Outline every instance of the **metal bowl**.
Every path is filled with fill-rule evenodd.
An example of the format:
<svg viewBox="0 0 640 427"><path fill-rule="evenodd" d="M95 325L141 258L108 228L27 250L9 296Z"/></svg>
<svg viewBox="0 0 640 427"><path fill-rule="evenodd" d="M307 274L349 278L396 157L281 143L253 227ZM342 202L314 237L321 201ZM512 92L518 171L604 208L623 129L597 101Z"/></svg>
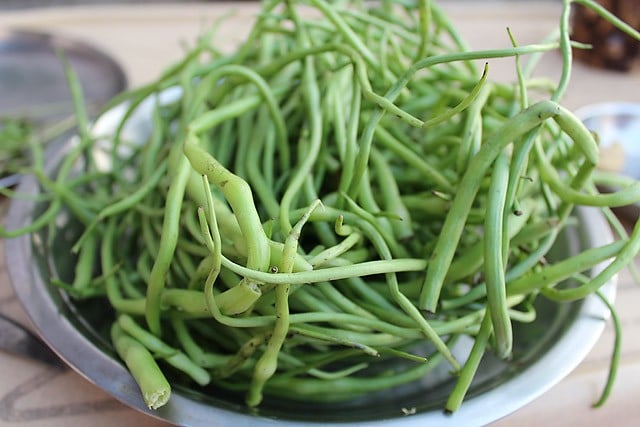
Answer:
<svg viewBox="0 0 640 427"><path fill-rule="evenodd" d="M6 241L7 266L17 295L43 338L60 357L79 373L117 399L144 413L181 426L219 425L252 426L290 425L303 426L338 424L345 426L461 426L486 425L517 410L542 394L569 374L584 358L600 336L609 313L595 295L574 303L556 304L540 299L537 320L530 324L516 324L513 358L507 363L486 354L461 410L448 416L442 409L454 382L446 367L415 383L350 402L338 404L307 404L268 398L257 411L244 406L242 397L220 390L194 390L176 383L170 402L155 412L146 408L136 384L115 355L107 336L112 314L102 301L75 301L51 284L50 277L66 278L73 274L74 260L69 251L79 231L63 213L58 219L59 230L50 246L46 230ZM559 259L588 248L604 245L612 241L611 230L598 210L580 208L575 212L579 225L565 229L549 257ZM17 199L11 205L7 220L8 229L13 229L29 224L42 207L36 201ZM148 132L148 116L141 114L125 132ZM27 177L20 183L19 192L38 194L39 188L34 178ZM67 147L55 147L48 158L50 167L55 168ZM471 341L460 340L454 351L462 360L468 352ZM615 284L612 280L601 289L610 300L614 298ZM110 119L102 122L104 127L119 114L117 108Z"/></svg>
<svg viewBox="0 0 640 427"><path fill-rule="evenodd" d="M127 82L125 72L115 60L94 46L81 41L59 35L39 32L24 29L0 30L0 109L0 128L7 119L17 119L28 122L39 128L57 123L73 114L74 108L63 65L59 54L64 56L76 74L83 91L83 98L89 112L95 113L114 96L126 88ZM7 174L2 168L3 164L0 159L0 188L12 187L18 183L21 177L19 174ZM10 153L15 158L22 156L22 152Z"/></svg>
<svg viewBox="0 0 640 427"><path fill-rule="evenodd" d="M576 114L583 122L587 128L598 135L601 153L599 167L604 171L625 175L636 180L640 180L640 103L602 103L589 105L577 110ZM623 213L636 219L640 213L640 202L620 210ZM609 188L605 187L605 190L615 190L615 187Z"/></svg>
<svg viewBox="0 0 640 427"><path fill-rule="evenodd" d="M59 35L39 32L23 29L0 30L0 90L3 95L0 99L0 116L26 118L38 122L55 122L73 113L73 105L61 59L58 55L63 54L77 75L84 92L84 98L88 108L94 112L126 87L126 76L119 64L112 58L94 46L81 41Z"/></svg>

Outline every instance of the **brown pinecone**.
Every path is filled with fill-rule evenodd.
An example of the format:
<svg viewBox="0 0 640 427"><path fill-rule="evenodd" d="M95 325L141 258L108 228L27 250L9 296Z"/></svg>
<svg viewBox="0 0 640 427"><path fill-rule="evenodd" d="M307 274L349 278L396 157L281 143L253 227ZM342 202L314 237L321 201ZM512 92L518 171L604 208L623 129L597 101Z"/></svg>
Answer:
<svg viewBox="0 0 640 427"><path fill-rule="evenodd" d="M629 71L640 56L640 42L621 32L612 25L600 17L593 11L583 6L574 4L572 12L572 38L576 41L589 44L593 46L591 50L574 49L574 56L578 59L597 67L625 71ZM640 30L640 0L598 0L598 3L636 29Z"/></svg>

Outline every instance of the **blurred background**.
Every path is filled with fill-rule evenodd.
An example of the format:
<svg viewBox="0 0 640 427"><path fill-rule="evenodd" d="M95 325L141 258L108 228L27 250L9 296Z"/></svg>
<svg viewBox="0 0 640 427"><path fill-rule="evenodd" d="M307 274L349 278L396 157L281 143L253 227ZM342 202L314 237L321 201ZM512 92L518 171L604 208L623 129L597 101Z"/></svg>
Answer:
<svg viewBox="0 0 640 427"><path fill-rule="evenodd" d="M7 10L24 9L38 7L52 7L64 5L66 6L94 4L115 4L138 3L176 3L199 2L205 2L211 0L0 0L0 10Z"/></svg>
<svg viewBox="0 0 640 427"><path fill-rule="evenodd" d="M201 2L224 1L231 1L229 0L0 0L0 10L8 10L23 9L37 7L53 7L63 5L67 6L72 5L103 4L150 3L178 3ZM510 1L531 1L529 0L507 0ZM455 0L439 0L442 1L457 1ZM547 0L550 1L560 1L558 0Z"/></svg>

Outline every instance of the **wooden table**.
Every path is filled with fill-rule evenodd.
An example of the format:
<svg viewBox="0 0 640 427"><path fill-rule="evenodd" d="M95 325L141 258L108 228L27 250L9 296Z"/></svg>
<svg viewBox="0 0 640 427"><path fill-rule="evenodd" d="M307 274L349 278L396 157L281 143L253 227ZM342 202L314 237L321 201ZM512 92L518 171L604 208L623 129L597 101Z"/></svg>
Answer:
<svg viewBox="0 0 640 427"><path fill-rule="evenodd" d="M20 26L50 31L91 42L115 58L125 69L131 86L136 86L155 78L164 67L182 56L182 43L191 43L199 33L229 9L235 9L242 25L222 26L218 38L221 45L230 48L246 33L254 8L249 4L194 3L186 5L90 6L10 12L0 15L0 28ZM590 408L604 385L613 338L610 326L584 362L569 376L543 396L516 413L494 424L498 426L623 426L640 425L640 405L636 402L640 392L640 289L625 271L620 277L616 303L624 328L623 354L618 378L610 400L604 408L596 410ZM90 426L94 427L119 425L156 426L165 425L120 404L73 371L60 372L36 363L0 352L0 425L22 427ZM443 2L445 7L473 48L505 47L510 44L505 28L509 26L520 44L540 41L557 25L561 2L531 2L523 3L503 2ZM640 101L640 72L621 74L592 69L576 63L571 84L564 102L569 108L577 108L588 103L608 101ZM10 286L0 242L0 311L28 325L29 321L20 306ZM493 78L513 78L513 60L490 61ZM559 75L560 57L551 53L540 64L539 73L555 78ZM7 201L0 203L0 210L6 209Z"/></svg>

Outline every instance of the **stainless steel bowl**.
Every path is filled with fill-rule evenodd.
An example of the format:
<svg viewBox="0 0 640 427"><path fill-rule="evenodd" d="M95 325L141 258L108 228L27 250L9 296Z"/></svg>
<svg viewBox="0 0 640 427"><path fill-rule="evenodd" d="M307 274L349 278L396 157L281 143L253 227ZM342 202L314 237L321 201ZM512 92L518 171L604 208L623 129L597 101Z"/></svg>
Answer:
<svg viewBox="0 0 640 427"><path fill-rule="evenodd" d="M67 119L73 114L73 104L62 62L58 55L62 53L76 74L83 91L83 99L89 111L95 113L114 96L126 88L127 82L125 72L115 60L94 46L81 41L59 35L39 32L24 29L0 30L0 110L0 128L8 119L17 119L29 122L38 130ZM7 174L0 158L0 188L14 187L22 177L16 173ZM11 154L14 159L21 158L24 152L5 153L7 155Z"/></svg>
<svg viewBox="0 0 640 427"><path fill-rule="evenodd" d="M587 128L598 135L601 152L599 167L604 171L623 175L640 181L640 103L630 103L620 102L618 103L602 103L589 105L577 110L576 114L583 122ZM640 211L640 202L634 205L626 207L620 212L632 217L637 218ZM615 190L615 187L605 187L605 190Z"/></svg>
<svg viewBox="0 0 640 427"><path fill-rule="evenodd" d="M79 373L117 399L142 412L181 426L223 425L244 426L294 425L303 426L338 424L345 426L467 426L486 425L519 409L539 396L565 377L582 361L600 336L609 313L604 305L594 296L571 304L556 304L540 300L538 318L534 323L516 326L513 358L508 363L486 355L466 399L459 411L447 416L442 409L455 380L445 372L437 372L422 381L344 404L307 404L268 398L257 412L247 408L240 397L221 390L193 390L176 383L170 402L155 412L147 409L132 378L114 354L107 336L111 313L102 301L76 302L50 283L50 277L68 277L73 273L74 261L69 251L79 231L61 214L56 240L49 246L46 230L6 241L7 266L17 294L40 334L56 353ZM588 248L608 244L613 238L606 222L598 211L590 209L577 209L578 226L567 228L560 237L550 256L560 258ZM29 224L36 213L42 209L34 200L16 200L11 204L6 225L11 229ZM149 132L148 116L141 114L124 132ZM39 192L35 179L26 176L17 191L34 194ZM49 167L55 167L67 147L56 147L49 158ZM467 354L471 341L463 341L453 350L463 358ZM612 280L601 289L612 300L616 284ZM102 122L103 130L119 111L113 109L111 119Z"/></svg>

